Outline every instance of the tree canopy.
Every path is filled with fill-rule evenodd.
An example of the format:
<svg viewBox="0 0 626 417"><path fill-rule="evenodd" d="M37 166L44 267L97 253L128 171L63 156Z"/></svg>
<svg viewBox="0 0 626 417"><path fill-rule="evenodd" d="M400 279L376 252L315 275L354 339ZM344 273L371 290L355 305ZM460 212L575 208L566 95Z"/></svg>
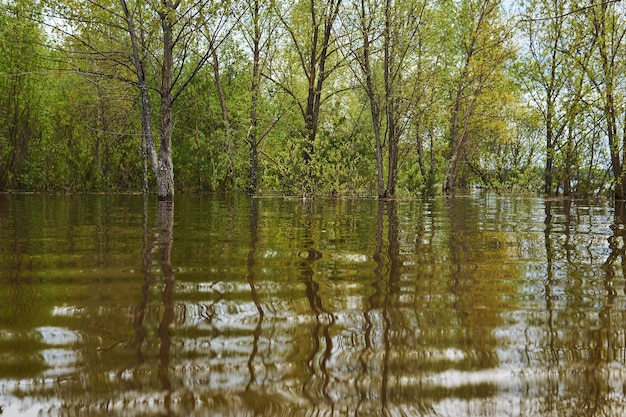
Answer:
<svg viewBox="0 0 626 417"><path fill-rule="evenodd" d="M107 191L155 191L161 199L172 199L175 190L214 191L246 190L252 193L281 193L297 195L359 195L368 196L427 195L471 187L544 192L549 195L626 197L626 74L625 59L626 10L621 2L605 1L583 6L573 0L532 0L516 3L495 0L446 0L439 2L399 0L233 0L216 2L212 0L90 0L56 1L11 0L0 2L0 190Z"/></svg>

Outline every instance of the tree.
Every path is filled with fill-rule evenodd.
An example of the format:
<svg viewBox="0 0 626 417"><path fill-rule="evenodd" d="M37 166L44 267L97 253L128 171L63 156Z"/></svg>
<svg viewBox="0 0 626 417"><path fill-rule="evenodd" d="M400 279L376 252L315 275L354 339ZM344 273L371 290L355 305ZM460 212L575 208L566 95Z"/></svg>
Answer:
<svg viewBox="0 0 626 417"><path fill-rule="evenodd" d="M264 75L270 77L267 72L274 46L272 42L276 29L277 24L271 12L271 3L259 0L246 0L246 5L248 12L248 21L242 21L242 32L252 55L252 65L250 89L250 116L248 132L246 136L246 142L249 148L249 182L248 191L253 194L257 191L259 179L259 157L261 144L282 116L278 114L267 126L263 131L260 130L261 114L261 104L263 85L265 79Z"/></svg>
<svg viewBox="0 0 626 417"><path fill-rule="evenodd" d="M353 31L358 34L358 39L353 39L349 52L358 66L354 71L368 99L374 135L377 173L377 188L379 197L389 197L395 195L399 165L401 161L401 142L406 136L409 125L408 121L430 106L428 94L423 94L429 88L421 83L425 81L424 74L430 72L428 62L433 57L424 55L424 43L431 41L426 17L430 11L427 2L397 1L386 0L384 4L367 0L361 0L352 2L352 7L359 19L352 23Z"/></svg>
<svg viewBox="0 0 626 417"><path fill-rule="evenodd" d="M113 77L139 89L140 99L143 150L155 176L159 200L171 200L174 195L174 169L172 159L173 105L182 92L211 56L211 45L202 44L196 35L212 5L212 1L187 2L180 0L144 1L120 0L116 2L103 1L63 2L51 1L50 6L56 18L54 30L84 46L85 50L80 56L84 58L95 58L110 63L110 68L123 67L128 73L121 75L117 72L104 71L88 75L95 76ZM152 121L152 92L156 93L159 100L159 134L160 138L158 150L153 136Z"/></svg>
<svg viewBox="0 0 626 417"><path fill-rule="evenodd" d="M153 18L146 21L140 18L137 25L137 15L142 16L141 1L131 8L126 0L120 0L126 23L126 29L132 45L132 62L134 66L137 86L141 94L142 133L145 139L147 155L157 182L157 193L160 200L172 200L174 193L174 169L172 159L172 135L173 131L172 110L173 103L195 75L206 62L213 50L213 45L209 45L196 59L189 72L184 74L185 64L189 56L193 54L193 26L203 10L210 5L209 1L187 4L181 7L181 1L163 0L160 4L152 3L147 11ZM160 97L160 144L158 156L152 134L151 123L151 109L148 80L146 73L149 57L158 61L160 85L156 89ZM147 35L152 29L150 25L155 21L159 22L161 35L160 42L162 49L157 55L146 41Z"/></svg>
<svg viewBox="0 0 626 417"><path fill-rule="evenodd" d="M306 81L305 96L299 95L299 85L290 85L287 79L274 79L275 83L296 101L299 110L304 123L304 128L301 133L304 140L304 147L302 153L302 160L304 165L302 190L304 194L312 194L314 186L312 182L314 174L312 165L315 152L315 144L320 121L320 115L322 104L332 93L325 96L322 95L331 74L341 66L341 60L339 56L334 29L341 7L342 0L301 0L296 2L291 6L277 5L276 12L291 42L296 58L297 66Z"/></svg>
<svg viewBox="0 0 626 417"><path fill-rule="evenodd" d="M569 66L567 55L563 53L563 43L566 36L565 19L565 0L541 0L528 5L527 13L531 16L535 15L542 16L549 12L550 19L535 19L531 18L524 21L523 27L528 39L528 64L523 66L523 79L535 105L539 108L543 116L545 133L545 145L544 192L549 195L553 193L554 166L556 155L557 145L561 140L566 125L563 121L559 104L564 93L565 78L563 74Z"/></svg>
<svg viewBox="0 0 626 417"><path fill-rule="evenodd" d="M502 24L499 10L500 0L465 0L460 3L460 9L455 11L457 17L455 27L459 28L457 43L459 47L458 58L460 64L457 72L453 77L453 85L449 134L450 145L443 189L447 191L455 188L460 167L466 159L469 150L472 130L478 116L486 117L478 111L484 93L490 85L498 80L499 70L511 55L506 43L511 33L506 26Z"/></svg>
<svg viewBox="0 0 626 417"><path fill-rule="evenodd" d="M405 77L406 69L412 66L410 50L413 45L412 40L417 32L420 24L419 19L426 4L411 3L407 4L390 0L386 0L384 7L383 41L383 78L386 127L387 153L387 183L385 191L381 196L387 197L395 194L400 150L400 141L405 129L402 120L407 111L409 103L413 104L411 99L402 93L403 91L411 93L413 89L406 81Z"/></svg>
<svg viewBox="0 0 626 417"><path fill-rule="evenodd" d="M626 130L626 108L624 104L624 96L619 86L625 76L623 62L625 57L623 52L626 29L622 16L616 9L615 2L599 2L591 9L590 18L592 30L592 40L598 61L598 67L596 71L591 70L592 66L586 66L588 75L600 100L600 109L603 114L614 182L614 197L618 200L626 200Z"/></svg>
<svg viewBox="0 0 626 417"><path fill-rule="evenodd" d="M361 74L360 81L369 101L370 114L373 128L377 176L377 192L379 197L383 197L385 188L384 181L383 154L383 140L381 130L381 117L380 101L375 82L375 76L373 68L372 49L372 45L377 37L375 30L377 11L375 7L375 3L365 0L361 0L354 5L355 15L358 16L358 32L360 36L360 42L355 42L350 51L359 67L359 71L355 71Z"/></svg>
<svg viewBox="0 0 626 417"><path fill-rule="evenodd" d="M605 126L604 139L608 144L609 161L605 164L612 174L615 197L620 200L624 194L622 183L624 142L619 114L624 112L616 85L623 75L623 67L620 63L621 47L626 30L619 23L619 14L614 11L612 2L602 2L582 9L574 2L554 0L531 2L526 9L528 16L523 22L529 45L526 64L522 66L525 84L536 106L543 114L546 143L546 161L544 173L545 183L544 190L548 195L563 189L563 195L585 194L605 188L600 184L605 177L600 167L605 156L600 142L599 121Z"/></svg>

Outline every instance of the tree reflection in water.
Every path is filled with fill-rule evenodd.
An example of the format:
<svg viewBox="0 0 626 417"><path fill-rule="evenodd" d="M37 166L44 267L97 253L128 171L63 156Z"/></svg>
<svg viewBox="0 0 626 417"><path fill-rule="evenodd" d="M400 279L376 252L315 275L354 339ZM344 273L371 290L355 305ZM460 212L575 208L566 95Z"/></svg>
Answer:
<svg viewBox="0 0 626 417"><path fill-rule="evenodd" d="M256 285L255 279L257 248L259 241L259 199L253 198L250 202L250 225L249 227L250 241L246 264L247 268L247 280L250 288L250 292L253 302L258 313L258 319L253 334L252 348L247 363L250 376L246 388L246 392L250 392L256 382L255 360L259 352L259 343L262 333L265 314L261 300Z"/></svg>
<svg viewBox="0 0 626 417"><path fill-rule="evenodd" d="M0 199L0 210L7 221L0 223L0 279L6 291L0 293L0 404L8 415L19 409L25 415L95 416L102 415L234 416L387 415L502 415L506 416L619 415L624 403L623 379L626 374L624 208L578 202L510 199L493 196L463 196L425 201L308 201L228 196L179 196L175 206L131 198L45 201L45 210L21 211L35 204Z"/></svg>
<svg viewBox="0 0 626 417"><path fill-rule="evenodd" d="M537 339L526 341L530 364L543 370L551 376L544 382L545 392L539 397L546 412L561 412L564 407L563 397L570 398L572 405L583 415L614 415L617 411L609 411L611 407L609 397L616 394L616 389L624 395L623 386L616 387L614 378L624 372L622 368L626 362L625 332L622 325L614 325L614 320L622 324L624 301L619 299L615 283L624 279L624 205L616 202L610 227L612 234L607 238L609 252L607 257L601 252L600 228L607 226L600 210L581 202L564 199L545 201L545 228L544 237L547 264L543 295L545 302L545 335ZM614 267L619 261L622 265L619 270ZM604 274L600 274L595 265L599 265Z"/></svg>
<svg viewBox="0 0 626 417"><path fill-rule="evenodd" d="M146 362L145 346L147 334L145 320L147 311L153 303L152 287L158 284L161 288L161 307L157 308L160 312L161 317L157 332L160 340L159 355L159 364L157 374L162 388L166 393L164 398L165 408L170 411L171 404L172 384L170 378L170 369L172 338L172 329L175 323L175 306L174 299L175 279L171 259L173 243L174 211L174 201L159 201L157 206L156 223L153 228L149 228L149 208L147 196L144 196L143 215L142 254L142 269L144 277L144 281L141 287L142 300L133 310L133 326L137 335L128 345L135 349L139 365Z"/></svg>
<svg viewBox="0 0 626 417"><path fill-rule="evenodd" d="M305 286L305 295L314 318L311 334L310 354L307 358L308 376L303 385L302 392L315 408L320 403L333 404L328 392L328 386L330 377L327 365L333 350L333 339L331 335L331 328L335 322L335 316L325 308L324 301L319 294L320 286L316 279L313 263L322 259L322 253L316 249L313 237L314 217L311 212L312 208L310 203L303 202L303 217L304 249L299 254L301 260L300 271L301 279Z"/></svg>

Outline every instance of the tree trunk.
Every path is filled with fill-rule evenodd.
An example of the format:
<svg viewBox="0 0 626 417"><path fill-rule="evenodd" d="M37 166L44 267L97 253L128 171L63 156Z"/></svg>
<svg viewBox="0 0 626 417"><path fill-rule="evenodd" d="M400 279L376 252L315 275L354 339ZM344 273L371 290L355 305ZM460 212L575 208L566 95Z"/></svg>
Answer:
<svg viewBox="0 0 626 417"><path fill-rule="evenodd" d="M393 196L395 192L399 147L399 134L396 117L397 111L397 102L392 84L393 82L391 72L392 62L392 58L390 50L392 41L391 36L391 0L387 0L385 8L384 50L384 74L385 96L388 144L388 171L387 186L385 192L385 196Z"/></svg>
<svg viewBox="0 0 626 417"><path fill-rule="evenodd" d="M546 94L546 161L544 177L544 191L547 196L553 193L553 167L556 150L555 143L555 128L554 124L555 118L555 112L557 93L557 89L556 85L557 79L557 62L558 44L560 37L555 37L553 47L551 58L550 76ZM560 136L560 132L557 136L556 137Z"/></svg>
<svg viewBox="0 0 626 417"><path fill-rule="evenodd" d="M161 98L161 135L160 148L157 156L151 124L151 107L148 87L145 72L145 66L139 51L139 38L133 16L125 0L120 0L126 21L127 29L131 42L132 58L137 78L137 85L140 91L141 105L142 140L142 152L145 151L156 179L158 199L163 201L168 200L173 200L174 194L174 176L171 147L172 133L172 99L171 94L173 55L173 41L171 17L169 13L175 7L169 2L163 1L164 10L159 13L163 34L163 57L161 86L160 90ZM144 171L143 187L145 192L147 188L147 176Z"/></svg>
<svg viewBox="0 0 626 417"><path fill-rule="evenodd" d="M149 161L155 176L157 171L158 160L152 132L151 119L151 110L148 87L147 87L144 75L143 68L138 72L141 74L140 86L141 106L142 143L143 163L143 192L149 192L148 179L148 174L147 170ZM142 68L142 63L138 64Z"/></svg>
<svg viewBox="0 0 626 417"><path fill-rule="evenodd" d="M553 134L552 117L550 109L553 107L548 102L548 110L546 124L546 160L544 176L544 191L546 195L550 195L553 191L552 189L553 185L553 165L555 150Z"/></svg>
<svg viewBox="0 0 626 417"><path fill-rule="evenodd" d="M445 192L452 190L456 185L456 178L458 170L458 165L465 134L463 132L466 128L466 126L463 127L463 131L459 133L459 114L461 110L462 97L463 93L463 79L461 79L457 88L451 124L450 139L451 146L449 160L445 175L443 190ZM466 63L466 68L469 63L469 57Z"/></svg>
<svg viewBox="0 0 626 417"><path fill-rule="evenodd" d="M250 194L254 194L257 190L258 186L258 119L258 106L260 91L260 51L261 31L259 23L259 17L260 9L259 0L255 0L252 7L253 33L252 39L253 51L253 65L252 70L251 93L250 123L248 139L250 158L249 186L248 190Z"/></svg>
<svg viewBox="0 0 626 417"><path fill-rule="evenodd" d="M337 17L342 0L331 0L328 6L330 13L324 18L323 29L323 33L320 33L320 26L316 15L314 2L311 3L311 14L313 35L311 51L308 66L308 86L307 101L305 113L306 133L306 141L304 155L303 154L305 164L309 165L314 154L315 147L314 147L319 124L319 118L321 106L321 94L324 83L329 75L326 71L326 64L330 54L329 49L331 43L332 33L332 28Z"/></svg>
<svg viewBox="0 0 626 417"><path fill-rule="evenodd" d="M157 191L159 200L173 200L174 194L174 175L171 149L173 128L172 117L172 82L173 50L174 44L172 15L175 11L176 6L170 1L163 0L164 10L159 12L163 36L163 62L162 66L160 96L161 94L161 137L159 154L158 169L156 174L157 182Z"/></svg>
<svg viewBox="0 0 626 417"><path fill-rule="evenodd" d="M610 74L612 70L609 66L608 58L603 48L601 48L601 53L603 70L605 81L603 91L603 109L610 154L612 172L615 179L615 199L619 200L623 200L626 194L624 194L623 161L620 154L617 121L615 109L614 91L613 80Z"/></svg>
<svg viewBox="0 0 626 417"><path fill-rule="evenodd" d="M140 93L140 99L142 135L142 160L143 168L142 191L148 192L147 161L149 161L155 176L158 177L158 160L152 132L151 119L151 108L149 95L149 91L146 79L144 64L139 52L139 38L133 16L125 0L120 0L126 21L128 33L131 41L132 57L134 67L137 78L137 83Z"/></svg>
<svg viewBox="0 0 626 417"><path fill-rule="evenodd" d="M365 0L361 0L361 32L363 39L363 54L361 64L361 68L364 73L365 79L365 87L369 101L375 140L375 149L377 173L377 193L381 199L384 195L384 178L383 155L380 120L380 110L377 99L372 75L371 62L371 52L370 41L371 25L366 25L367 12L365 5Z"/></svg>
<svg viewBox="0 0 626 417"><path fill-rule="evenodd" d="M567 141L566 140L565 154L563 178L563 197L571 197L572 193L572 182L573 160L572 154L574 150L573 139L573 126L570 125L568 128Z"/></svg>

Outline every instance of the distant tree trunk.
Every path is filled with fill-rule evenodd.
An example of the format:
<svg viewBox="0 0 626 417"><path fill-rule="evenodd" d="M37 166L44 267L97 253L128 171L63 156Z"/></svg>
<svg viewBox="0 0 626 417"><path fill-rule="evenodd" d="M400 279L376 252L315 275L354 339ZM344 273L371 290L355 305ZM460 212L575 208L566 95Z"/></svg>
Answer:
<svg viewBox="0 0 626 417"><path fill-rule="evenodd" d="M572 181L573 161L573 157L572 153L574 152L573 140L574 142L573 135L574 133L573 126L569 126L568 131L565 152L564 168L563 177L563 197L572 197Z"/></svg>
<svg viewBox="0 0 626 417"><path fill-rule="evenodd" d="M432 188L435 180L435 171L434 148L434 139L432 131L430 131L428 136L430 152L427 156L424 144L425 139L418 134L417 141L418 165L419 165L420 173L424 182L424 190L426 194L430 194L434 192ZM426 165L426 158L428 158L428 169Z"/></svg>
<svg viewBox="0 0 626 417"><path fill-rule="evenodd" d="M471 101L467 106L467 108L463 108L462 103L464 99L463 92L466 87L462 84L466 81L462 79L457 88L455 102L452 116L450 136L451 143L451 147L448 167L445 174L444 191L449 191L454 189L456 185L459 166L465 157L465 150L470 120L471 116L473 115L475 106L482 87L481 85L473 95ZM469 65L471 56L467 58L466 65Z"/></svg>
<svg viewBox="0 0 626 417"><path fill-rule="evenodd" d="M279 113L261 132L262 113L261 102L262 97L261 93L262 83L264 78L272 79L264 71L268 66L267 60L271 59L271 51L276 45L272 43L273 34L279 22L273 19L271 11L275 5L263 0L244 0L249 12L249 20L243 24L244 29L243 33L247 38L251 48L252 60L252 77L250 87L251 100L250 105L250 118L246 141L248 146L250 166L248 192L253 195L259 187L261 144L284 115Z"/></svg>
<svg viewBox="0 0 626 417"><path fill-rule="evenodd" d="M425 152L423 140L418 133L417 138L417 142L416 140L417 146L418 164L420 171L420 173L423 179L426 180L427 176L426 168L425 163Z"/></svg>
<svg viewBox="0 0 626 417"><path fill-rule="evenodd" d="M622 166L623 162L619 149L620 145L618 132L613 93L613 87L612 82L607 81L605 89L604 104L603 102L606 126L606 130L609 146L612 172L615 179L615 186L614 197L618 200L623 200L626 195L625 191L625 182L623 176L624 171ZM622 147L626 141L622 140Z"/></svg>
<svg viewBox="0 0 626 417"><path fill-rule="evenodd" d="M142 181L142 190L145 194L149 191L148 166L156 167L157 165L156 151L154 145L154 140L152 135L151 120L151 112L150 103L148 95L148 88L144 79L140 83L141 107L142 142L142 171L143 176ZM141 72L143 76L143 70Z"/></svg>
<svg viewBox="0 0 626 417"><path fill-rule="evenodd" d="M225 148L229 161L229 171L230 181L232 182L235 174L234 169L234 145L232 139L231 125L228 113L228 109L219 66L219 60L216 48L212 42L211 51L213 59L213 65L214 74L220 105L222 121L224 126L224 134L226 142Z"/></svg>
<svg viewBox="0 0 626 417"><path fill-rule="evenodd" d="M554 161L556 154L556 138L561 136L562 128L558 129L555 125L556 111L556 102L558 94L557 79L557 67L559 60L557 56L558 52L558 46L560 39L560 35L553 40L553 48L550 59L550 72L546 87L546 112L545 116L546 130L546 158L544 178L544 191L547 196L554 192L553 187L553 181Z"/></svg>
<svg viewBox="0 0 626 417"><path fill-rule="evenodd" d="M323 18L323 26L319 22L315 10L315 1L311 0L311 16L313 28L313 33L312 46L308 63L308 85L307 102L305 112L305 119L307 134L304 157L304 163L309 164L314 153L314 146L319 124L319 118L322 100L321 95L324 83L330 74L326 70L327 61L330 55L329 49L332 39L332 28L338 16L342 0L330 0L328 7L329 13ZM324 31L320 33L320 26Z"/></svg>
<svg viewBox="0 0 626 417"><path fill-rule="evenodd" d="M544 191L547 196L553 193L553 167L555 152L553 133L553 126L552 122L553 118L553 110L554 106L548 99L547 107L546 130L546 159L544 177Z"/></svg>

